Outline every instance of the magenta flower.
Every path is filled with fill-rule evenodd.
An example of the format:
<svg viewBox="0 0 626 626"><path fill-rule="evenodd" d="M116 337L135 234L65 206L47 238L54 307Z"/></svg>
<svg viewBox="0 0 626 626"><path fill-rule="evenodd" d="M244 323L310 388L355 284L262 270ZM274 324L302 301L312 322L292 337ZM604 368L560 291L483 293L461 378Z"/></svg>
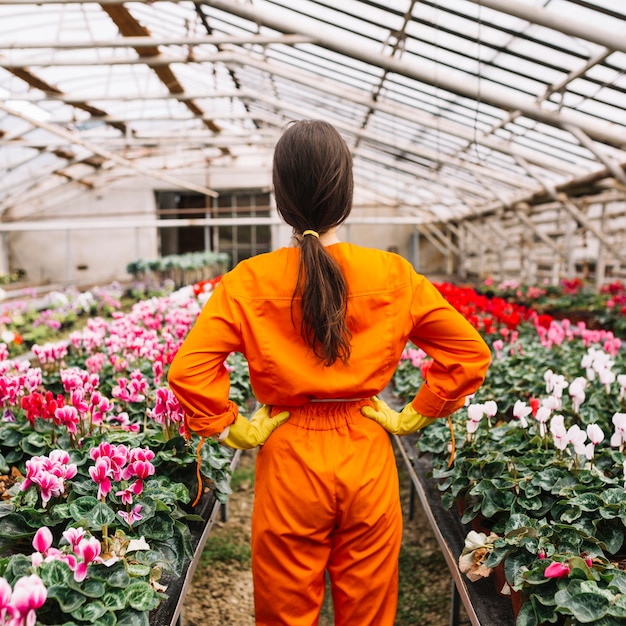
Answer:
<svg viewBox="0 0 626 626"><path fill-rule="evenodd" d="M34 626L36 621L36 616L35 611L43 606L47 598L47 590L40 577L35 574L18 579L14 586L11 598L11 606L18 615L14 623L27 626Z"/></svg>
<svg viewBox="0 0 626 626"><path fill-rule="evenodd" d="M153 465L149 461L145 461L137 460L129 465L126 469L123 476L127 479L131 477L136 476L140 480L144 480L155 473L155 469Z"/></svg>
<svg viewBox="0 0 626 626"><path fill-rule="evenodd" d="M566 564L558 562L552 562L545 570L543 575L547 578L564 578L569 576L570 572L570 567Z"/></svg>
<svg viewBox="0 0 626 626"><path fill-rule="evenodd" d="M116 445L107 442L103 442L90 450L90 456L95 462L100 458L104 458L109 461L113 479L118 482L122 477L122 468L127 462L129 454L128 448L124 444Z"/></svg>
<svg viewBox="0 0 626 626"><path fill-rule="evenodd" d="M75 548L84 537L86 532L81 526L76 528L69 528L62 533L64 538L74 551Z"/></svg>
<svg viewBox="0 0 626 626"><path fill-rule="evenodd" d="M52 497L59 497L64 491L64 483L63 479L48 472L43 472L33 480L39 488L43 504L46 505Z"/></svg>
<svg viewBox="0 0 626 626"><path fill-rule="evenodd" d="M52 533L48 527L44 526L38 529L33 539L32 544L35 550L41 553L45 554L51 546L53 541L53 537Z"/></svg>
<svg viewBox="0 0 626 626"><path fill-rule="evenodd" d="M118 511L118 513L125 521L130 528L134 522L143 519L140 513L141 505L137 504L130 512Z"/></svg>
<svg viewBox="0 0 626 626"><path fill-rule="evenodd" d="M74 578L77 582L81 582L86 578L87 574L88 565L93 562L101 562L100 556L101 550L101 545L99 540L93 536L89 538L83 538L75 547L75 552L78 557L83 559L76 566L74 570Z"/></svg>
<svg viewBox="0 0 626 626"><path fill-rule="evenodd" d="M110 479L110 476L112 472L110 460L106 457L97 458L94 467L89 468L89 472L92 478L98 485L98 498L103 499L110 492L112 487Z"/></svg>
<svg viewBox="0 0 626 626"><path fill-rule="evenodd" d="M55 410L55 417L58 421L58 423L65 426L71 434L77 434L77 425L80 423L78 411L74 406L66 405Z"/></svg>
<svg viewBox="0 0 626 626"><path fill-rule="evenodd" d="M0 578L0 623L4 624L4 619L7 612L9 610L12 591L11 586L5 578Z"/></svg>

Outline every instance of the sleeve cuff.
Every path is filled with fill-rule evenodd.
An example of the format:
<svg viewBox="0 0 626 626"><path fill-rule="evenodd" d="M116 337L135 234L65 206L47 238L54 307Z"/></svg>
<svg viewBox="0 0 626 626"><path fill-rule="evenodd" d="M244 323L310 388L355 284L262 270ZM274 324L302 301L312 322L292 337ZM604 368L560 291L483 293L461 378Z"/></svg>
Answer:
<svg viewBox="0 0 626 626"><path fill-rule="evenodd" d="M419 413L425 416L434 418L443 417L450 415L465 405L465 397L454 399L445 399L438 396L424 383L411 403L413 408Z"/></svg>
<svg viewBox="0 0 626 626"><path fill-rule="evenodd" d="M235 422L238 415L238 409L236 404L230 400L227 409L224 413L216 416L194 415L185 417L185 428L186 430L204 437L211 437L222 434ZM226 432L224 439L228 434Z"/></svg>

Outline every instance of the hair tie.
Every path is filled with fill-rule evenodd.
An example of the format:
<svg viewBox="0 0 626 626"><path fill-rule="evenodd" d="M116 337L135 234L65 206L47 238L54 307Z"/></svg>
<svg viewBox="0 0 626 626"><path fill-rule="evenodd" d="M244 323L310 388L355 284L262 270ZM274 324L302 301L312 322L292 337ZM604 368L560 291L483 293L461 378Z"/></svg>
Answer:
<svg viewBox="0 0 626 626"><path fill-rule="evenodd" d="M320 236L319 233L313 230L304 230L302 234L303 237L307 235L311 235L319 239Z"/></svg>

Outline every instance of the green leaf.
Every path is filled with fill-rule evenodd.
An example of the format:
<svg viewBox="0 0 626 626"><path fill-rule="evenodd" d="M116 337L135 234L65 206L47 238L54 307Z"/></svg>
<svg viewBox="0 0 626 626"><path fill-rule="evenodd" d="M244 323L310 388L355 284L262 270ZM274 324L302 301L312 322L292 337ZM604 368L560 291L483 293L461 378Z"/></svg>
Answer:
<svg viewBox="0 0 626 626"><path fill-rule="evenodd" d="M515 624L515 626L538 626L538 622L533 609L532 603L527 601L523 603L518 614Z"/></svg>
<svg viewBox="0 0 626 626"><path fill-rule="evenodd" d="M38 568L39 574L43 582L47 586L52 586L56 585L64 587L73 575L67 563L59 560L51 560L53 561L45 562Z"/></svg>
<svg viewBox="0 0 626 626"><path fill-rule="evenodd" d="M127 568L128 574L132 577L139 578L149 576L151 570L150 566L142 564L129 564Z"/></svg>
<svg viewBox="0 0 626 626"><path fill-rule="evenodd" d="M126 609L117 616L117 626L150 626L148 613L137 611L130 608Z"/></svg>
<svg viewBox="0 0 626 626"><path fill-rule="evenodd" d="M123 561L119 561L110 567L100 564L90 564L89 569L90 577L105 582L108 586L122 588L128 586L131 580L127 572Z"/></svg>
<svg viewBox="0 0 626 626"><path fill-rule="evenodd" d="M615 600L610 607L608 611L608 615L622 618L626 618L626 596L620 594Z"/></svg>
<svg viewBox="0 0 626 626"><path fill-rule="evenodd" d="M159 513L141 525L141 534L143 534L146 539L152 539L164 541L173 536L174 522L169 516Z"/></svg>
<svg viewBox="0 0 626 626"><path fill-rule="evenodd" d="M114 614L108 611L105 613L93 623L93 626L116 626L117 620Z"/></svg>
<svg viewBox="0 0 626 626"><path fill-rule="evenodd" d="M20 539L32 537L34 533L33 529L21 515L17 513L12 513L1 518L0 519L0 537L10 539L12 543Z"/></svg>
<svg viewBox="0 0 626 626"><path fill-rule="evenodd" d="M48 587L47 592L48 597L56 600L64 613L71 614L85 603L87 599L82 593L68 587L61 585L53 585Z"/></svg>
<svg viewBox="0 0 626 626"><path fill-rule="evenodd" d="M70 512L75 521L87 524L91 530L95 530L111 524L116 520L115 512L107 505L90 496L84 496L74 501L70 504Z"/></svg>
<svg viewBox="0 0 626 626"><path fill-rule="evenodd" d="M13 427L10 427L5 424L1 430L0 428L0 441L8 448L18 448L24 436L24 435Z"/></svg>
<svg viewBox="0 0 626 626"><path fill-rule="evenodd" d="M37 432L31 432L26 438L22 440L21 445L22 449L30 456L38 456L43 454L47 451L48 446L43 436Z"/></svg>
<svg viewBox="0 0 626 626"><path fill-rule="evenodd" d="M13 584L18 579L31 574L32 562L30 558L22 554L15 554L10 557L4 577L6 578L9 583Z"/></svg>
<svg viewBox="0 0 626 626"><path fill-rule="evenodd" d="M624 534L622 530L619 530L612 526L602 524L597 530L595 538L599 541L604 543L608 552L611 554L616 554L621 548L624 542Z"/></svg>
<svg viewBox="0 0 626 626"><path fill-rule="evenodd" d="M490 488L482 492L483 498L481 509L482 514L488 519L494 517L499 512L509 512L514 499L514 494L509 491L502 492L494 488Z"/></svg>
<svg viewBox="0 0 626 626"><path fill-rule="evenodd" d="M80 521L85 520L90 512L99 502L95 497L89 496L83 496L70 503L70 512L75 521Z"/></svg>
<svg viewBox="0 0 626 626"><path fill-rule="evenodd" d="M127 602L125 594L122 589L114 589L106 592L102 598L102 601L109 611L119 611L127 606Z"/></svg>
<svg viewBox="0 0 626 626"><path fill-rule="evenodd" d="M106 586L103 581L92 578L87 579L81 583L77 583L71 576L67 584L74 589L81 592L86 596L90 598L99 598L103 596L106 590Z"/></svg>
<svg viewBox="0 0 626 626"><path fill-rule="evenodd" d="M583 493L574 498L570 499L570 503L573 503L579 507L584 511L590 512L591 511L596 511L603 506L602 500L599 496L594 493Z"/></svg>
<svg viewBox="0 0 626 626"><path fill-rule="evenodd" d="M609 588L613 588L618 590L626 598L626 573L622 570L616 568L609 570L610 574L608 573L602 576L602 578L609 581L608 584Z"/></svg>
<svg viewBox="0 0 626 626"><path fill-rule="evenodd" d="M71 612L72 617L81 621L94 622L103 616L107 611L107 609L101 601L92 601Z"/></svg>
<svg viewBox="0 0 626 626"><path fill-rule="evenodd" d="M141 581L134 581L126 588L124 592L128 605L134 609L140 611L148 611L156 607L158 603L158 597L155 590L151 587L149 583Z"/></svg>
<svg viewBox="0 0 626 626"><path fill-rule="evenodd" d="M607 614L610 604L609 600L605 597L599 594L591 593L583 593L568 597L563 604L557 594L557 599L558 603L557 610L565 610L573 615L577 621L584 623L589 623L602 618Z"/></svg>

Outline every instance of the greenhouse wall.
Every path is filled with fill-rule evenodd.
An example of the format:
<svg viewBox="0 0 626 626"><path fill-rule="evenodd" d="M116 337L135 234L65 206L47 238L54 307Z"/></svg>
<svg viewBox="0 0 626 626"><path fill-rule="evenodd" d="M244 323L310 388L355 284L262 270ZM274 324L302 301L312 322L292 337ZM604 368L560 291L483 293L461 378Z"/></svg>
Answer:
<svg viewBox="0 0 626 626"><path fill-rule="evenodd" d="M83 194L80 202L73 205L60 207L46 216L51 220L58 220L58 229L49 230L14 232L7 234L11 269L23 268L30 282L44 284L65 283L76 284L105 283L114 280L127 279L126 264L140 256L156 256L156 229L123 228L124 220L154 215L154 194L151 188L134 186L125 188L120 187L105 191L90 191ZM72 219L101 218L100 223L105 220L111 220L115 228L72 229ZM28 216L21 218L27 220Z"/></svg>

